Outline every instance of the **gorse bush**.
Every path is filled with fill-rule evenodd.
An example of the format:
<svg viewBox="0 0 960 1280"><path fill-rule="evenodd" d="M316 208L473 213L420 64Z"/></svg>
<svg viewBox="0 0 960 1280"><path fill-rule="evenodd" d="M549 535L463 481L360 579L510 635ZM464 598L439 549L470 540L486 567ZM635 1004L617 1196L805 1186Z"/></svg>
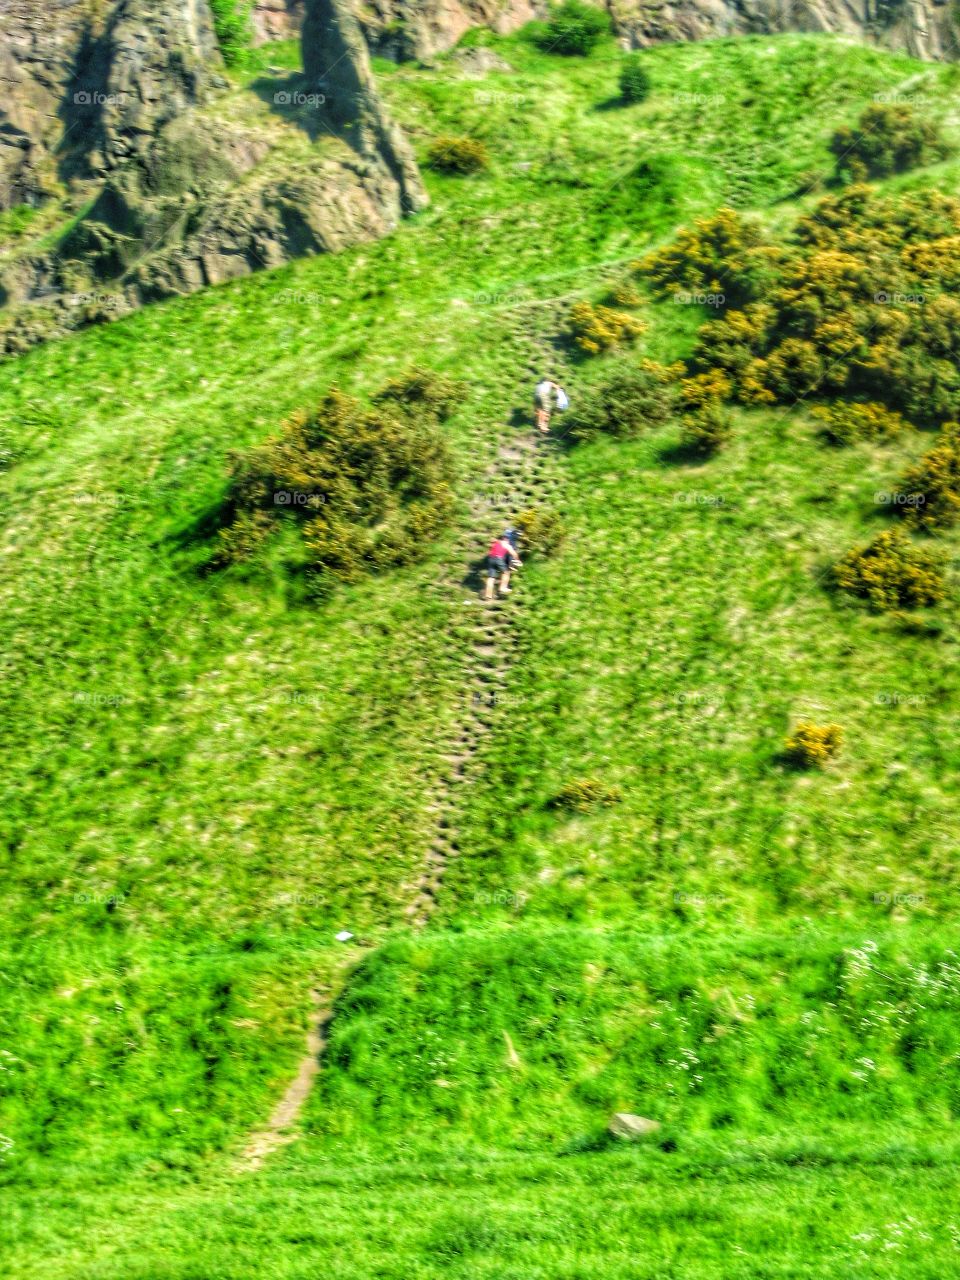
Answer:
<svg viewBox="0 0 960 1280"><path fill-rule="evenodd" d="M608 807L621 802L623 798L622 790L616 786L610 786L595 778L586 778L571 781L563 785L550 802L550 808L584 813L598 807Z"/></svg>
<svg viewBox="0 0 960 1280"><path fill-rule="evenodd" d="M516 524L521 540L521 548L524 554L552 555L561 547L565 537L565 529L561 518L558 513L533 507L523 510L517 518Z"/></svg>
<svg viewBox="0 0 960 1280"><path fill-rule="evenodd" d="M252 32L250 17L251 5L244 0L210 0L215 32L224 61L228 67L235 66L242 61L251 44Z"/></svg>
<svg viewBox="0 0 960 1280"><path fill-rule="evenodd" d="M568 56L584 56L590 53L610 29L610 17L604 10L577 0L565 0L565 2L551 11L549 19L537 36L537 45L545 52Z"/></svg>
<svg viewBox="0 0 960 1280"><path fill-rule="evenodd" d="M897 528L880 534L864 548L852 550L834 566L833 574L836 585L855 596L866 600L877 611L895 611L900 609L933 606L945 597L945 588L942 561L932 553L915 545Z"/></svg>
<svg viewBox="0 0 960 1280"><path fill-rule="evenodd" d="M712 402L686 415L682 420L680 440L681 448L695 455L709 457L716 453L728 443L733 433L732 416L727 408L716 402Z"/></svg>
<svg viewBox="0 0 960 1280"><path fill-rule="evenodd" d="M732 384L730 378L720 369L715 369L699 374L680 380L680 398L684 408L688 410L698 409L724 401L729 397Z"/></svg>
<svg viewBox="0 0 960 1280"><path fill-rule="evenodd" d="M727 396L748 405L789 404L815 396L833 402L824 422L835 441L881 436L895 429L901 418L925 427L954 419L960 392L960 302L943 291L955 277L960 286L960 202L934 193L882 199L869 187L855 186L821 201L811 215L801 218L783 244L766 244L759 230L728 210L700 222L638 265L663 297L678 289L721 290L732 303L723 314L701 326L687 372L689 378L721 376L729 382ZM844 415L839 406L846 398L866 406Z"/></svg>
<svg viewBox="0 0 960 1280"><path fill-rule="evenodd" d="M955 524L960 517L960 423L946 423L934 447L902 475L898 488L901 494L909 500L898 504L898 508L908 521L929 529L944 528Z"/></svg>
<svg viewBox="0 0 960 1280"><path fill-rule="evenodd" d="M427 160L430 167L440 172L465 175L481 171L489 168L490 158L488 149L482 141L468 137L450 136L442 136L433 140L428 147Z"/></svg>
<svg viewBox="0 0 960 1280"><path fill-rule="evenodd" d="M639 53L631 53L624 59L619 78L619 87L623 100L629 103L638 103L643 101L648 97L651 90L651 82L644 57Z"/></svg>
<svg viewBox="0 0 960 1280"><path fill-rule="evenodd" d="M862 441L884 440L899 434L908 425L900 414L891 411L876 402L860 402L850 403L838 402L834 404L814 406L812 416L822 424L822 435L833 444L840 446Z"/></svg>
<svg viewBox="0 0 960 1280"><path fill-rule="evenodd" d="M823 726L810 722L801 722L787 738L785 744L787 757L797 766L804 768L821 767L839 751L843 737L843 730L839 725L831 724Z"/></svg>
<svg viewBox="0 0 960 1280"><path fill-rule="evenodd" d="M830 148L835 157L837 176L858 182L871 177L884 177L907 170L943 157L948 149L937 128L929 122L918 118L909 106L901 105L873 104L863 112L856 127L837 129L831 141Z"/></svg>
<svg viewBox="0 0 960 1280"><path fill-rule="evenodd" d="M676 391L671 375L674 371L646 362L640 366L624 363L613 368L602 385L581 395L575 409L568 416L567 433L575 441L589 440L603 433L622 438L637 436L650 427L661 425L669 419L675 409Z"/></svg>
<svg viewBox="0 0 960 1280"><path fill-rule="evenodd" d="M305 566L337 580L352 581L369 572L414 561L425 554L427 541L443 528L452 510L452 467L445 442L437 427L459 395L456 385L436 375L418 371L388 384L377 396L371 408L333 388L314 410L301 410L286 421L279 435L232 459L226 526L221 535L221 560L228 563L250 558L270 535L291 522L301 530Z"/></svg>
<svg viewBox="0 0 960 1280"><path fill-rule="evenodd" d="M602 305L596 305L583 301L572 305L569 314L569 329L576 345L583 352L593 355L618 347L639 337L646 329L645 324L626 312Z"/></svg>
<svg viewBox="0 0 960 1280"><path fill-rule="evenodd" d="M778 253L775 247L766 243L760 225L753 220L743 218L731 208L721 208L715 215L695 220L694 227L681 230L673 243L651 253L636 263L634 269L652 282L659 297L675 297L684 294L722 296L726 304L736 306L758 298L765 293Z"/></svg>
<svg viewBox="0 0 960 1280"><path fill-rule="evenodd" d="M620 308L639 306L643 300L639 291L631 279L627 278L616 282L611 288L605 300L606 305Z"/></svg>

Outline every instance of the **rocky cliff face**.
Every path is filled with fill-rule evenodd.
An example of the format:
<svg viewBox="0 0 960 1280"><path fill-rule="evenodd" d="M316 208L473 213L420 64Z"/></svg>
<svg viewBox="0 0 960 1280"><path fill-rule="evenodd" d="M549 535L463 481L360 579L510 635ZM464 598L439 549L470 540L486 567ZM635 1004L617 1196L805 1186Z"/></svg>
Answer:
<svg viewBox="0 0 960 1280"><path fill-rule="evenodd" d="M619 35L629 47L742 34L768 34L792 31L835 33L897 49L926 60L952 60L960 57L960 30L952 0L604 0ZM370 48L379 55L397 60L424 59L452 48L468 29L482 25L504 34L546 14L549 0L354 0L355 13ZM303 0L259 0L253 12L259 39L288 38L301 27Z"/></svg>
<svg viewBox="0 0 960 1280"><path fill-rule="evenodd" d="M253 91L232 90L223 77L208 0L61 0L55 21L49 12L58 0L0 0L0 73L6 106L0 121L0 205L61 205L65 223L55 248L0 254L0 299L9 309L0 322L0 347L10 350L173 293L181 293L281 263L301 254L335 250L391 231L404 214L422 208L427 200L412 152L380 101L357 22L341 0L309 0L302 44L308 75L258 82Z"/></svg>
<svg viewBox="0 0 960 1280"><path fill-rule="evenodd" d="M358 6L358 15L370 47L378 55L396 60L424 59L449 49L471 28L485 25L499 34L508 34L536 18L547 16L548 0L427 0L423 3L406 0L369 0Z"/></svg>
<svg viewBox="0 0 960 1280"><path fill-rule="evenodd" d="M933 0L621 0L611 5L616 29L633 48L666 41L693 40L741 34L767 34L793 31L834 33L896 49L926 60L952 60L960 56L960 33L954 4Z"/></svg>
<svg viewBox="0 0 960 1280"><path fill-rule="evenodd" d="M308 0L302 38L303 60L306 79L324 98L336 126L345 131L360 155L383 162L398 185L404 207L411 212L426 206L426 195L413 155L406 138L390 118L378 94L370 67L366 41L348 0Z"/></svg>

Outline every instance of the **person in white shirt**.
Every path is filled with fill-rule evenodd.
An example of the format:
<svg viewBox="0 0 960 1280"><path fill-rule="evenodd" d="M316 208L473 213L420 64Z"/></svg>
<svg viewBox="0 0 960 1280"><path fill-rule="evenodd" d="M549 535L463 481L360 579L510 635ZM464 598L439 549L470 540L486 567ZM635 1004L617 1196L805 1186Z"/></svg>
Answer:
<svg viewBox="0 0 960 1280"><path fill-rule="evenodd" d="M536 416L536 424L541 433L549 432L550 419L555 403L558 409L565 409L569 402L561 386L550 379L544 378L536 384L534 397Z"/></svg>
<svg viewBox="0 0 960 1280"><path fill-rule="evenodd" d="M553 405L553 396L558 385L551 380L543 377L537 384L535 388L534 399L536 414L536 426L543 433L548 432L550 417Z"/></svg>

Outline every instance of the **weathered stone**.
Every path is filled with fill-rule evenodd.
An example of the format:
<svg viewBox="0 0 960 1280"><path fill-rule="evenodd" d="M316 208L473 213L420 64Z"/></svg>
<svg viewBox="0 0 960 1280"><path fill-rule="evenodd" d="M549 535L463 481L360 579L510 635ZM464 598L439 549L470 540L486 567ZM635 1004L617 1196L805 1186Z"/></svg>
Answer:
<svg viewBox="0 0 960 1280"><path fill-rule="evenodd" d="M657 5L645 0L621 0L614 10L614 27L631 47L642 47L667 41L695 40L742 34L770 34L791 31L833 33L899 50L925 60L955 60L958 48L958 26L955 8L934 0L915 0L900 7L895 15L886 20L876 0L855 7L844 0L671 0Z"/></svg>
<svg viewBox="0 0 960 1280"><path fill-rule="evenodd" d="M467 78L476 78L481 79L492 72L509 72L513 70L510 64L492 50L484 47L469 47L455 51L454 58Z"/></svg>
<svg viewBox="0 0 960 1280"><path fill-rule="evenodd" d="M428 200L410 145L403 134L390 118L376 88L371 69L366 41L348 0L307 0L307 10L302 33L303 64L308 82L324 94L332 119L345 130L345 136L366 160L385 167L400 189L402 206L405 211L415 212L426 207Z"/></svg>
<svg viewBox="0 0 960 1280"><path fill-rule="evenodd" d="M503 35L515 30L536 18L546 17L548 10L547 0L425 0L421 4L408 0L369 0L358 8L359 20L371 48L379 55L400 61L410 59L423 60L452 48L470 28L486 26Z"/></svg>
<svg viewBox="0 0 960 1280"><path fill-rule="evenodd" d="M661 1126L660 1122L654 1120L629 1113L615 1113L610 1120L607 1127L608 1133L615 1138L626 1141L635 1141L648 1136L660 1130Z"/></svg>
<svg viewBox="0 0 960 1280"><path fill-rule="evenodd" d="M65 179L72 185L74 207L86 209L56 251L30 253L29 245L5 261L0 302L19 309L41 301L44 308L18 332L16 325L1 325L0 348L18 349L34 335L46 337L117 314L133 305L215 284L310 253L332 252L393 230L406 212L422 208L427 200L412 151L379 98L362 35L348 6L335 2L320 10L312 38L304 37L304 54L313 70L330 68L330 107L322 124L297 113L275 112L252 95L238 118L218 119L218 92L224 85L208 0L58 0L0 0L0 74L12 100L0 117L0 203L40 202ZM296 0L269 0L275 12L297 13ZM315 148L301 132L339 135ZM282 144L283 168L262 164ZM80 307L70 299L80 291L87 299Z"/></svg>
<svg viewBox="0 0 960 1280"><path fill-rule="evenodd" d="M259 45L271 41L296 38L302 26L304 14L303 0L255 0L251 14L255 43Z"/></svg>

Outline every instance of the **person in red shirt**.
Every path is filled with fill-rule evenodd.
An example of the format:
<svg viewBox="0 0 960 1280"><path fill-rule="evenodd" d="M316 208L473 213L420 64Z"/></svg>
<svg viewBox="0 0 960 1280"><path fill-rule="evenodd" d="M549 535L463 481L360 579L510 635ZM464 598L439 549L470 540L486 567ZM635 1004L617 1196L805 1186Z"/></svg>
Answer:
<svg viewBox="0 0 960 1280"><path fill-rule="evenodd" d="M499 593L502 597L510 592L509 583L512 569L520 567L522 563L505 535L496 539L491 546L487 556L488 572L484 598L491 601L494 597L494 588L496 580L499 576Z"/></svg>

